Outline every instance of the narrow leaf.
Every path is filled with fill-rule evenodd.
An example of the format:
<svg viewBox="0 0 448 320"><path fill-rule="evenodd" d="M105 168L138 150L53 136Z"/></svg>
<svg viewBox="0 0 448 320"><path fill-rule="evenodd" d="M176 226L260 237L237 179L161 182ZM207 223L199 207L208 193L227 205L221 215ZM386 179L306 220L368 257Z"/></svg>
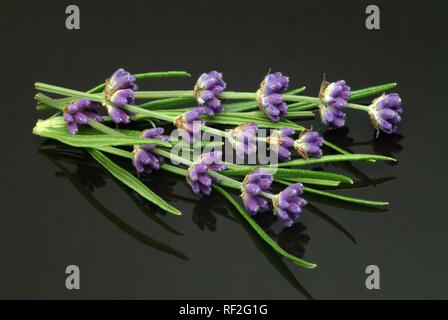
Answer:
<svg viewBox="0 0 448 320"><path fill-rule="evenodd" d="M157 139L148 139L123 135L114 135L98 134L80 135L82 134L72 135L67 132L66 128L43 128L38 125L33 129L33 133L40 136L57 140L74 147L97 148L108 146L112 146L137 145L154 144L166 147L171 147L171 144Z"/></svg>
<svg viewBox="0 0 448 320"><path fill-rule="evenodd" d="M352 184L353 183L352 179L346 176L339 174L332 173L320 171L301 169L277 168L272 168L272 172L276 178L281 179L298 179L302 178L315 179L319 179L335 181ZM250 168L239 168L236 166L231 169L224 171L225 175L236 176L243 176L254 170Z"/></svg>
<svg viewBox="0 0 448 320"><path fill-rule="evenodd" d="M315 185L332 187L339 186L340 182L338 181L327 180L321 179L305 178L301 178L299 179L275 179L277 182L288 186L292 184L292 183L299 182L305 184L311 184Z"/></svg>
<svg viewBox="0 0 448 320"><path fill-rule="evenodd" d="M96 160L104 167L115 177L129 187L138 193L143 197L161 208L166 211L176 215L181 215L182 213L180 211L169 204L146 186L138 179L130 173L116 164L101 152L99 150L91 149L87 149L90 155Z"/></svg>
<svg viewBox="0 0 448 320"><path fill-rule="evenodd" d="M352 93L349 101L363 98L368 96L377 95L384 93L384 92L393 88L398 84L396 83L386 83L388 84L384 84L370 87L362 89L352 91Z"/></svg>
<svg viewBox="0 0 448 320"><path fill-rule="evenodd" d="M382 206L389 205L389 202L381 201L377 201L367 200L359 198L345 196L333 193L315 189L308 187L304 186L304 191L307 192L322 196L340 200L348 202L362 205L377 206Z"/></svg>

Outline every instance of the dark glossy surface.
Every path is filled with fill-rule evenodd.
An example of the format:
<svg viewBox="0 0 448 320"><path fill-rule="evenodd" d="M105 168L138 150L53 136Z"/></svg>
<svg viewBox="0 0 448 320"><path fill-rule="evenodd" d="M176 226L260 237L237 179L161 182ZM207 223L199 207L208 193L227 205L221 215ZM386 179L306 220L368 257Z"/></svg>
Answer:
<svg viewBox="0 0 448 320"><path fill-rule="evenodd" d="M215 5L205 2L153 2L81 1L81 31L67 31L64 26L66 4L47 1L37 2L2 1L0 13L2 116L1 188L0 253L0 298L308 298L448 298L447 255L446 161L445 130L447 111L446 98L446 31L447 5L440 1L427 1L421 4L411 1L381 1L381 31L367 31L364 26L366 3L318 1L309 2L263 1L255 6L238 2ZM120 66L134 72L185 69L197 77L200 72L212 69L222 70L230 90L254 90L269 68L282 71L291 77L292 86L307 85L309 94L316 94L323 72L329 80L346 79L354 89L392 81L399 82L397 90L403 98L405 111L399 135L377 139L366 115L352 110L347 121L349 128L328 134L328 138L353 151L392 154L400 160L395 167L384 163L325 166L325 170L345 172L357 180L362 188L343 190L344 194L391 201L387 210L374 210L312 197L301 224L290 230L283 230L267 213L256 220L287 249L318 264L317 270L306 270L280 259L252 235L225 201L217 195L198 201L180 178L162 173L147 178L148 185L183 211L184 216L176 217L162 214L114 181L86 156L67 154L31 134L31 128L41 115L35 110L33 82L40 81L81 89L87 88L101 81ZM377 264L381 271L381 291L367 291L364 285L366 265ZM81 268L81 291L65 290L65 266L75 264ZM190 87L194 80L144 81L142 88L181 89Z"/></svg>

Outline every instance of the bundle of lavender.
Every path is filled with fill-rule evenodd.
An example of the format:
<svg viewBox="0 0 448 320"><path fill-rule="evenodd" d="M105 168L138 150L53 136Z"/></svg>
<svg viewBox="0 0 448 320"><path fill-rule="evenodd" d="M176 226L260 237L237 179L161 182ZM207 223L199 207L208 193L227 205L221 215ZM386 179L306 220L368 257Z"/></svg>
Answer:
<svg viewBox="0 0 448 320"><path fill-rule="evenodd" d="M43 83L36 83L38 110L53 108L58 111L46 120L38 120L33 130L34 134L59 141L70 146L84 149L117 179L149 201L167 212L177 215L182 213L147 187L139 178L157 169L184 176L194 193L203 196L208 196L215 190L231 203L261 238L281 255L306 268L315 268L316 264L306 261L287 252L265 233L252 217L262 210L270 210L288 228L299 220L303 207L307 205L306 193L314 194L366 206L386 206L388 202L354 198L326 191L325 188L354 183L350 177L340 174L301 168L308 165L346 161L397 161L391 157L369 154L352 154L322 138L318 132L300 125L297 120L313 117L317 109L323 124L331 128L345 126L345 110L353 109L367 112L375 129L387 133L396 132L402 110L400 97L394 93L386 94L396 83L390 83L352 91L343 80L330 83L323 80L318 97L301 95L305 87L289 90L289 78L279 72L266 75L256 92L243 92L227 91L222 73L214 71L200 75L192 90L178 91L138 91L136 80L172 77L191 77L188 73L181 71L158 72L135 74L119 69L103 83L85 92ZM106 154L127 158L132 162L135 172L130 172L116 164ZM354 100L378 95L369 106L353 103ZM241 192L242 205L229 193L227 189L235 189ZM148 128L139 132L128 123L145 123ZM337 154L323 155L322 145L334 150ZM172 128L170 135L165 135L162 126ZM41 92L52 93L62 97L51 98ZM287 186L277 192L279 186Z"/></svg>

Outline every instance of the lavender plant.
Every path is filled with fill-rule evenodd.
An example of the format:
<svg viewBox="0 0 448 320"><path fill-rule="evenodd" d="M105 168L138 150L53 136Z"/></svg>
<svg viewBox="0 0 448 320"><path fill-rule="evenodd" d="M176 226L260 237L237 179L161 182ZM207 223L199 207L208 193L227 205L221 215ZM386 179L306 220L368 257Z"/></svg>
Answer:
<svg viewBox="0 0 448 320"><path fill-rule="evenodd" d="M40 92L35 96L39 110L51 108L57 110L56 114L45 120L38 120L32 132L46 138L54 139L71 146L84 149L102 166L125 185L165 211L177 215L181 213L141 181L141 174L150 174L155 170L164 170L184 177L194 193L207 197L215 189L228 200L261 238L276 251L293 262L307 268L315 268L315 264L306 261L285 251L261 229L251 217L261 211L270 210L288 228L299 220L303 209L307 204L306 195L311 194L365 206L384 206L389 202L366 200L337 194L317 187L335 187L354 183L351 178L340 174L310 170L300 167L317 164L356 161L374 162L378 160L395 161L392 157L369 154L353 154L322 138L317 131L310 130L296 121L314 116L313 110L319 110L322 122L331 128L342 127L345 123L345 113L350 109L362 110L368 113L376 130L391 133L395 133L402 114L401 100L397 94L384 94L397 84L391 83L352 91L344 80L329 83L324 81L317 97L300 95L306 89L302 87L288 91L289 78L279 72L266 75L256 92L224 91L227 87L222 73L215 71L204 73L199 77L192 90L152 91L138 91L136 80L172 77L189 77L188 73L180 71L135 74L119 69L103 83L85 92L43 83L35 83L36 90L63 96L57 99L51 98ZM188 151L202 145L201 132L210 134L226 139L238 154L249 155L257 152L259 143L267 143L270 152L276 154L280 162L273 164L239 164L223 161L221 151L203 152L198 158L176 154L172 151L181 144ZM148 121L160 125L170 125L176 129L182 138L181 142L164 135L164 130L161 126L139 131L120 127L124 124ZM112 161L106 154L110 154L128 159L132 162L135 173L130 172ZM369 106L354 103L350 101L380 94ZM246 210L223 188L239 191ZM268 137L259 136L259 127L272 130ZM323 153L323 144L338 153L328 155ZM270 191L279 185L286 185L285 189L279 192ZM100 114L103 106L105 115Z"/></svg>

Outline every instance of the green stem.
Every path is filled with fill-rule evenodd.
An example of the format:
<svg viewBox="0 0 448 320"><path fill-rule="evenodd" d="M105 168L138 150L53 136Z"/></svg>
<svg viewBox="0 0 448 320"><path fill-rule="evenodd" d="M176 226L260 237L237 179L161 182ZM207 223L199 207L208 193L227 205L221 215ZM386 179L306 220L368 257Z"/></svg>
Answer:
<svg viewBox="0 0 448 320"><path fill-rule="evenodd" d="M122 107L122 109L133 112L142 114L151 118L162 120L164 120L172 123L174 122L176 117L167 115L160 112L152 111L135 106L131 105L126 105Z"/></svg>
<svg viewBox="0 0 448 320"><path fill-rule="evenodd" d="M251 100L255 100L257 96L257 94L252 92L240 92L226 91L219 94L220 99L221 98L226 99L232 99Z"/></svg>
<svg viewBox="0 0 448 320"><path fill-rule="evenodd" d="M188 73L184 71L168 71L164 72L150 72L144 73L134 74L137 80L146 79L159 78L180 77L190 77L192 76ZM87 93L97 93L102 92L105 88L105 83L101 83L87 91Z"/></svg>
<svg viewBox="0 0 448 320"><path fill-rule="evenodd" d="M88 125L93 128L97 130L106 134L115 135L122 135L124 134L107 126L99 122L89 118L88 121Z"/></svg>
<svg viewBox="0 0 448 320"><path fill-rule="evenodd" d="M135 91L133 96L137 99L152 99L171 98L187 98L194 97L194 92L191 90L180 90L176 91Z"/></svg>
<svg viewBox="0 0 448 320"><path fill-rule="evenodd" d="M357 110L360 110L368 112L370 111L370 108L371 107L358 104L348 103L347 102L346 107L349 108Z"/></svg>
<svg viewBox="0 0 448 320"><path fill-rule="evenodd" d="M41 93L37 93L34 98L34 99L40 103L47 105L58 110L62 111L64 110L64 106L53 99Z"/></svg>
<svg viewBox="0 0 448 320"><path fill-rule="evenodd" d="M48 92L65 96L70 96L78 98L83 98L102 103L103 102L103 98L101 95L88 93L83 92L62 87L52 85L38 82L35 83L35 88L40 91Z"/></svg>
<svg viewBox="0 0 448 320"><path fill-rule="evenodd" d="M285 101L301 102L320 103L320 99L316 97L303 96L297 95L292 95L284 94L283 97Z"/></svg>
<svg viewBox="0 0 448 320"><path fill-rule="evenodd" d="M221 130L210 127L203 125L201 125L201 127L202 131L206 132L219 136L226 138L228 137L228 133Z"/></svg>

